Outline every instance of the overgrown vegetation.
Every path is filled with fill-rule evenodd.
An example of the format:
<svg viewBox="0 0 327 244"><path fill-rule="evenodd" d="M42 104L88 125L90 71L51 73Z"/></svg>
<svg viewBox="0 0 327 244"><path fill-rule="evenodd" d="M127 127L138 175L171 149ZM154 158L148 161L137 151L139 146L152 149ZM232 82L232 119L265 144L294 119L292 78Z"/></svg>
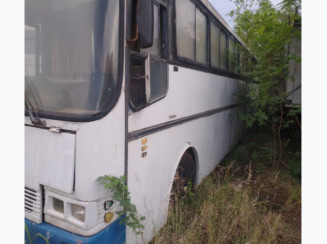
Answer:
<svg viewBox="0 0 327 244"><path fill-rule="evenodd" d="M132 228L135 233L142 236L144 227L142 223L146 218L143 216L139 216L135 205L131 203L130 194L126 184L126 177L124 176L119 177L104 175L106 176L101 176L96 179L101 184L107 189L111 190L114 199L119 202L122 209L116 212L117 215L122 218L121 222Z"/></svg>
<svg viewBox="0 0 327 244"><path fill-rule="evenodd" d="M49 244L49 242L48 238L41 234L42 233L37 233L32 237L29 230L28 226L25 223L25 235L26 233L25 237L27 237L27 241L26 239L25 242L27 244L32 244L36 242L38 243L42 243L42 242L46 244ZM40 241L41 240L43 241Z"/></svg>
<svg viewBox="0 0 327 244"><path fill-rule="evenodd" d="M152 244L169 243L249 243L301 243L301 180L286 167L280 166L277 170L271 160L273 149L273 142L269 134L257 130L253 133L249 133L245 139L226 157L220 166L202 182L193 194L188 194L175 204L169 213L168 223L152 241ZM295 156L290 152L285 162Z"/></svg>
<svg viewBox="0 0 327 244"><path fill-rule="evenodd" d="M247 104L247 111L240 117L247 122L248 127L258 126L268 128L271 132L273 140L273 158L276 167L283 162L283 153L282 136L283 130L292 127L297 134L292 137L299 137L301 126L300 118L301 108L286 108L288 94L286 91L286 84L288 80L294 80L293 74L289 73L289 66L291 59L297 62L301 61L301 54L290 53L289 49L295 39L301 39L301 29L298 24L301 20L300 9L301 11L301 0L284 0L278 7L274 7L269 0L234 0L237 7L231 14L235 22L235 31L246 46L239 46L240 52L244 61L239 68L247 83L248 90L245 94L245 100Z"/></svg>

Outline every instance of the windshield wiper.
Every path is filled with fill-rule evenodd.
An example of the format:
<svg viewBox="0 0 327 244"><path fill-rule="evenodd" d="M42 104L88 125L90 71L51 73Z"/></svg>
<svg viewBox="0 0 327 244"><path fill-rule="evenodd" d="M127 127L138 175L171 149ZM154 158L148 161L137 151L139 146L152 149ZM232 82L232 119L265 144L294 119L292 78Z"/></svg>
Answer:
<svg viewBox="0 0 327 244"><path fill-rule="evenodd" d="M45 127L46 126L46 122L41 120L36 109L33 106L26 93L26 88L25 91L25 108L27 111L29 115L31 121L33 125ZM30 76L27 73L27 76L25 76L25 85L28 89L30 92L28 93L37 103L36 94L37 93L34 87Z"/></svg>
<svg viewBox="0 0 327 244"><path fill-rule="evenodd" d="M25 94L25 108L27 111L29 115L31 121L34 125L39 126L45 127L46 126L46 122L41 120L36 110L32 105Z"/></svg>

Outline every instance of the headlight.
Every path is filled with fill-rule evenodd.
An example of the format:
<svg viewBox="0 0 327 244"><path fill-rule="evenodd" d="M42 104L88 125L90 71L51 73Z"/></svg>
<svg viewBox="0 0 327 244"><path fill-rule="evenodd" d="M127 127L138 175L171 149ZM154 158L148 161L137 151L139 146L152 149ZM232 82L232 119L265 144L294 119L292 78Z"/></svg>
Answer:
<svg viewBox="0 0 327 244"><path fill-rule="evenodd" d="M56 198L52 198L53 209L63 214L64 212L64 203L63 201Z"/></svg>
<svg viewBox="0 0 327 244"><path fill-rule="evenodd" d="M78 205L74 204L71 204L71 212L73 217L82 222L85 222L85 207L83 206Z"/></svg>
<svg viewBox="0 0 327 244"><path fill-rule="evenodd" d="M100 231L118 218L118 216L114 213L122 210L118 202L113 202L113 200L108 199L108 196L102 198L96 201L88 202L78 200L70 198L68 194L62 195L52 191L50 188L45 187L45 194L44 217L44 221L77 234L84 236L90 236Z"/></svg>

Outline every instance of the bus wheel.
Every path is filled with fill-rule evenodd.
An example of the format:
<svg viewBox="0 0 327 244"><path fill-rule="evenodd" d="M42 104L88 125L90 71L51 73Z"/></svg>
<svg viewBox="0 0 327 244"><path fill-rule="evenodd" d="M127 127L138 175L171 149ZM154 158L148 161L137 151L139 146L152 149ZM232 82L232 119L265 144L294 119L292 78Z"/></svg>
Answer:
<svg viewBox="0 0 327 244"><path fill-rule="evenodd" d="M195 158L193 153L192 150L187 150L184 154L178 166L175 174L171 192L170 199L170 207L173 207L177 201L183 197L187 192L191 186L191 190L193 190L196 174L196 167Z"/></svg>

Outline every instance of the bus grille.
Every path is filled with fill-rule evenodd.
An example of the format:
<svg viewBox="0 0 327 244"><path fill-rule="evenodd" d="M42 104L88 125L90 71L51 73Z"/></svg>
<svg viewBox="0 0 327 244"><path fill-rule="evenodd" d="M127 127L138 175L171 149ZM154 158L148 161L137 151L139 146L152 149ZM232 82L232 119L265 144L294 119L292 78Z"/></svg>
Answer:
<svg viewBox="0 0 327 244"><path fill-rule="evenodd" d="M26 187L25 188L25 217L30 220L37 223L41 223L42 221L41 201L41 195L40 191L34 190L30 188Z"/></svg>

